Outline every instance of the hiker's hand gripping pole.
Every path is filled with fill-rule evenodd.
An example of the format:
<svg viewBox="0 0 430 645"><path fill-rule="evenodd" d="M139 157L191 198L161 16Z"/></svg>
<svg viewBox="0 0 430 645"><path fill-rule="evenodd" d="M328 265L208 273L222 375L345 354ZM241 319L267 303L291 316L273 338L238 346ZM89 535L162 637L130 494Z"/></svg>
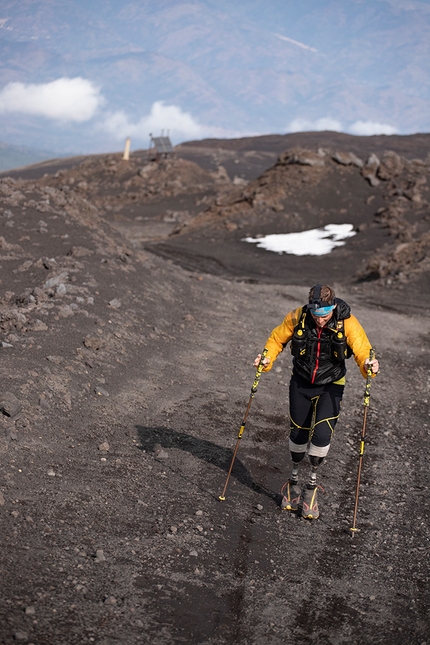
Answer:
<svg viewBox="0 0 430 645"><path fill-rule="evenodd" d="M361 432L359 452L359 459L355 500L353 520L353 525L350 530L351 532L351 537L353 537L355 532L360 531L356 527L356 519L358 507L359 490L363 457L364 453L367 413L370 402L370 389L372 377L372 362L375 356L375 351L371 347L370 351L366 382L363 402L364 408L363 423Z"/></svg>
<svg viewBox="0 0 430 645"><path fill-rule="evenodd" d="M228 484L241 439L244 431L251 404L256 392L264 365L264 359L266 358L268 351L266 347L262 353L256 372L254 381L252 385L250 397L248 403L238 435L236 444L231 462L222 494L218 497L221 501L225 501L225 495Z"/></svg>

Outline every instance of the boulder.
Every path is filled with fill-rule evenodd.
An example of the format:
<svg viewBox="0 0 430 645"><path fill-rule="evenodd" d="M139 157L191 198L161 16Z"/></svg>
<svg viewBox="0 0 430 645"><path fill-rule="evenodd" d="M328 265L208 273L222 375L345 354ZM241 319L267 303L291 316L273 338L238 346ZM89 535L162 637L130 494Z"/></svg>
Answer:
<svg viewBox="0 0 430 645"><path fill-rule="evenodd" d="M357 156L353 153L349 152L350 153L336 152L332 155L332 159L338 163L344 165L353 165L361 168L364 166L364 162Z"/></svg>

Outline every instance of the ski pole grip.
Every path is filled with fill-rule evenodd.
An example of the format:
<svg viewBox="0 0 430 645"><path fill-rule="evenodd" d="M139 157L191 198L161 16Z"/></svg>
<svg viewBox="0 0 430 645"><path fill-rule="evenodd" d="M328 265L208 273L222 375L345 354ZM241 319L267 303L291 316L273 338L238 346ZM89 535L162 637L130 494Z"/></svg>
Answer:
<svg viewBox="0 0 430 645"><path fill-rule="evenodd" d="M263 368L263 361L266 357L268 352L268 349L266 348L264 348L262 353L261 356L261 357L258 368L261 365Z"/></svg>
<svg viewBox="0 0 430 645"><path fill-rule="evenodd" d="M261 355L260 361L258 365L254 381L251 390L251 395L255 394L261 375L264 365L263 361L265 357L266 358L268 351L267 347L266 349L265 347Z"/></svg>
<svg viewBox="0 0 430 645"><path fill-rule="evenodd" d="M372 348L371 347L369 354L369 361L367 371L367 379L369 380L372 376L372 370L371 361L373 361L375 357L375 350Z"/></svg>
<svg viewBox="0 0 430 645"><path fill-rule="evenodd" d="M372 347L370 350L369 357L369 362L367 370L367 374L366 385L364 395L364 406L368 407L370 403L370 390L372 375L372 367L370 363L374 358L375 356L375 351Z"/></svg>

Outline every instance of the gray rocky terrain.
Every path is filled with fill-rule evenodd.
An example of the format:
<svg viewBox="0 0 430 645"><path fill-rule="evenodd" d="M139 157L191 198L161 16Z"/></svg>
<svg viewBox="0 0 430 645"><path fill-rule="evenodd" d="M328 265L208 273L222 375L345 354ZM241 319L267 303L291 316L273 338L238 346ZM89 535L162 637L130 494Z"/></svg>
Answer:
<svg viewBox="0 0 430 645"><path fill-rule="evenodd" d="M429 348L429 156L424 153L430 137L384 137L383 142L318 132L290 140L207 141L179 146L173 158L153 160L143 151L134 153L128 163L118 154L50 162L0 175L0 342L2 385L0 396L0 512L1 523L0 642L42 645L170 643L284 645L429 645L428 479L430 368ZM286 413L291 358L288 348L258 386L223 503L220 499L255 373L252 363L270 332L291 308L304 304L310 285L319 280L332 284L364 326L381 362L381 372L372 383L355 537L351 537L365 381L350 360L342 414L326 464L321 469L320 519L311 522L280 510L280 488L289 475ZM247 235L297 231L348 220L358 233L342 247L323 257L277 255L241 241Z"/></svg>

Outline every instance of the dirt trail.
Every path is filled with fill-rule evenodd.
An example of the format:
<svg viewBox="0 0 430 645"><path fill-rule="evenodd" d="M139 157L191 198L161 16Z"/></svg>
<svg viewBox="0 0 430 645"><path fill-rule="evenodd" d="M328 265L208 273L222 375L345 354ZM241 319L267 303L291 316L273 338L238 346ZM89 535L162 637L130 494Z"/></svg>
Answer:
<svg viewBox="0 0 430 645"><path fill-rule="evenodd" d="M219 310L224 323L220 339L217 309L209 300L205 309L214 313L198 333L193 344L198 350L199 364L205 347L205 368L218 376L214 392L214 379L208 379L213 391L197 388L189 398L177 405L169 401L168 420L158 435L159 446L170 454L163 463L168 467L180 453L182 439L198 461L191 480L184 483L176 468L164 470L168 476L169 522L178 525L190 501L193 509L202 510L207 537L197 549L194 585L206 589L196 604L196 594L179 602L194 642L231 643L384 643L425 642L427 617L425 584L429 574L425 558L428 547L426 528L428 473L420 447L428 435L428 415L424 401L428 393L428 376L422 363L423 347L411 347L405 341L411 325L407 316L380 312L358 306L354 308L376 346L383 365L381 374L373 386L358 524L362 531L352 540L347 532L351 524L362 413L363 381L355 365L351 364L342 420L320 481L327 491L321 498L322 518L313 525L279 511L277 493L288 472L285 430L286 392L290 359L280 361L281 371L263 377L240 449L239 462L223 505L216 498L225 480L219 467L226 469L252 381L251 359L267 333L304 290L229 284ZM224 591L220 597L230 596L229 605L221 609L212 597L220 595L220 578ZM255 302L269 302L265 315L258 317ZM186 356L192 360L192 348L179 348L178 363ZM178 565L165 563L167 578L178 573ZM154 427L156 420L149 413L144 427ZM411 390L410 374L416 363L415 374L419 374ZM225 369L225 347L232 367ZM428 322L421 320L423 333L428 335ZM180 541L180 529L171 542ZM203 626L197 617L202 614L206 617ZM178 428L185 438L177 438ZM221 445L227 452L220 455Z"/></svg>
<svg viewBox="0 0 430 645"><path fill-rule="evenodd" d="M321 497L322 517L314 524L280 511L278 492L288 473L285 424L286 392L291 358L282 356L272 372L261 379L224 503L218 501L254 375L252 360L272 328L288 310L303 301L305 289L229 282L213 276L196 276L175 268L165 292L165 318L157 321L159 339L139 348L136 330L122 346L121 364L103 370L110 397L89 398L61 420L55 413L40 419L31 433L21 430L20 444L3 444L3 465L14 477L13 495L5 491L2 578L7 591L2 610L2 642L11 644L18 631L27 633L29 643L83 643L203 643L388 644L425 642L427 630L428 584L427 554L428 470L422 446L428 439L428 363L421 344L410 345L404 340L410 327L408 316L374 310L357 304L354 308L381 356L382 372L373 386L358 521L361 532L352 540L348 533L352 516L362 404L363 380L354 364L350 365L343 415L321 481L326 493ZM154 260L153 277L162 280L163 261ZM417 326L428 339L428 319L415 320ZM2 369L4 379L12 367L6 359ZM97 448L107 440L107 453Z"/></svg>

